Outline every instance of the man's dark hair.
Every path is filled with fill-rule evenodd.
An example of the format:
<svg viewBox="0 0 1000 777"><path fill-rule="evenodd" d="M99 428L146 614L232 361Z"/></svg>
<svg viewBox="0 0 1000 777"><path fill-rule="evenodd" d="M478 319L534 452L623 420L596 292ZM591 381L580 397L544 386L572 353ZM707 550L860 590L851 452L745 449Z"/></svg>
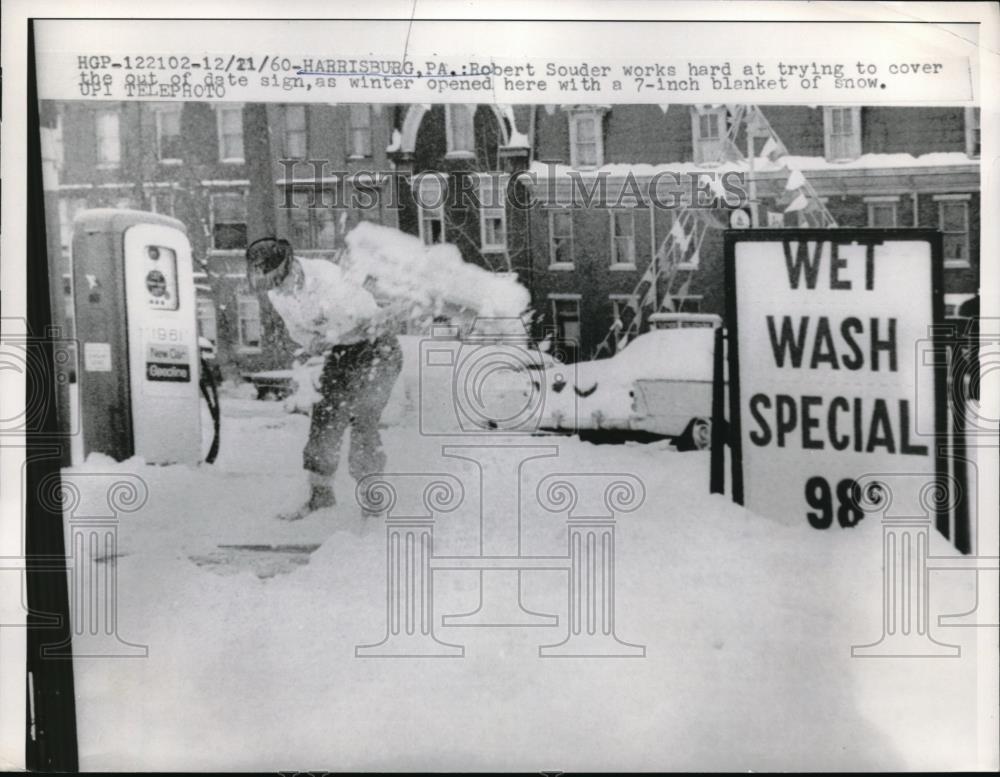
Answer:
<svg viewBox="0 0 1000 777"><path fill-rule="evenodd" d="M267 273L278 269L285 260L291 258L293 250L289 240L270 236L256 240L247 247L246 254L246 260L260 271Z"/></svg>

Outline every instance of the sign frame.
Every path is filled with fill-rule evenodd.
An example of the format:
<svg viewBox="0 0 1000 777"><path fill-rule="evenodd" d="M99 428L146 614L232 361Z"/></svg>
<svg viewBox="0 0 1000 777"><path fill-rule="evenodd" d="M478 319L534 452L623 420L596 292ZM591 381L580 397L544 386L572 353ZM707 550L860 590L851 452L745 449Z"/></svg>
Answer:
<svg viewBox="0 0 1000 777"><path fill-rule="evenodd" d="M745 504L738 320L738 296L736 286L736 245L748 242L772 242L777 244L786 240L851 242L852 236L901 241L926 241L930 248L930 278L932 319L928 336L936 352L946 347L944 336L943 239L940 230L929 228L799 228L726 230L724 234L724 275L725 305L724 316L728 339L727 358L729 401L728 439L731 456L731 499L739 505ZM947 444L947 367L936 362L934 366L934 477L942 481L948 477ZM937 530L949 539L949 513L938 513L933 516Z"/></svg>

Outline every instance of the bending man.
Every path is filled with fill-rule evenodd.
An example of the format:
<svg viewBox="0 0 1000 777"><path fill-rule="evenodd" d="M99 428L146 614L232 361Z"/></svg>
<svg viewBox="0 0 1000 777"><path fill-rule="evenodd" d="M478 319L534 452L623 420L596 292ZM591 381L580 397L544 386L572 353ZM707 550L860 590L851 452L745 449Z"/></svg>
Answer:
<svg viewBox="0 0 1000 777"><path fill-rule="evenodd" d="M319 387L321 398L313 405L309 438L303 453L304 468L310 472L310 498L300 508L279 517L293 521L335 504L333 478L338 465L339 451L344 433L350 427L349 469L355 480L384 469L386 458L377 426L403 362L393 311L380 307L369 290L346 281L338 265L326 260L295 257L290 242L271 237L256 241L247 248L247 274L252 289L266 290L270 301L283 320L290 337L310 354L326 354Z"/></svg>

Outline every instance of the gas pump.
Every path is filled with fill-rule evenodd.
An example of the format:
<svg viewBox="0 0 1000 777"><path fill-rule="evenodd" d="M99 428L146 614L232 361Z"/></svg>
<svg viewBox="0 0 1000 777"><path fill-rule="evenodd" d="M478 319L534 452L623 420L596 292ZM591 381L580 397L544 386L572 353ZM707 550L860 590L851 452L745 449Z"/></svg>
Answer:
<svg viewBox="0 0 1000 777"><path fill-rule="evenodd" d="M121 461L137 454L150 463L197 463L201 457L199 362L191 249L183 223L175 219L142 211L96 209L80 212L74 222L72 258L77 341L80 348L78 373L80 418L84 456L97 451Z"/></svg>

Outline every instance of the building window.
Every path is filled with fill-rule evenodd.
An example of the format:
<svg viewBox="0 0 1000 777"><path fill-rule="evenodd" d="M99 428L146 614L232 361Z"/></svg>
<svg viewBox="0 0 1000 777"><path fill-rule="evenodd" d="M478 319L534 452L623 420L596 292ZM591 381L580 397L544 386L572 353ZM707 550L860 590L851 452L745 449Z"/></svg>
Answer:
<svg viewBox="0 0 1000 777"><path fill-rule="evenodd" d="M242 163L244 158L242 106L218 106L217 115L220 162Z"/></svg>
<svg viewBox="0 0 1000 777"><path fill-rule="evenodd" d="M675 312L696 313L700 313L703 295L675 295L670 297Z"/></svg>
<svg viewBox="0 0 1000 777"><path fill-rule="evenodd" d="M715 164L720 162L723 149L723 144L726 133L726 108L719 108L697 107L692 110L692 132L695 163L700 164Z"/></svg>
<svg viewBox="0 0 1000 777"><path fill-rule="evenodd" d="M372 134L371 107L367 105L349 105L349 148L351 157L367 157L372 155Z"/></svg>
<svg viewBox="0 0 1000 777"><path fill-rule="evenodd" d="M168 163L179 163L182 159L181 120L181 105L172 105L166 107L158 108L154 111L156 126L156 150L158 161Z"/></svg>
<svg viewBox="0 0 1000 777"><path fill-rule="evenodd" d="M573 269L574 259L573 212L568 209L549 210L550 255L550 267L555 268Z"/></svg>
<svg viewBox="0 0 1000 777"><path fill-rule="evenodd" d="M966 149L967 155L973 158L979 158L981 151L980 107L967 107L965 110L965 121Z"/></svg>
<svg viewBox="0 0 1000 777"><path fill-rule="evenodd" d="M212 240L212 246L214 250L239 250L247 248L247 214L245 197L243 193L219 193L210 195L211 210Z"/></svg>
<svg viewBox="0 0 1000 777"><path fill-rule="evenodd" d="M75 197L59 198L60 243L63 255L69 255L74 231L73 224L76 213L87 208L87 198Z"/></svg>
<svg viewBox="0 0 1000 777"><path fill-rule="evenodd" d="M826 157L827 161L845 161L855 159L861 155L861 141L860 108L852 107L843 108L835 107L826 107L824 111L824 126Z"/></svg>
<svg viewBox="0 0 1000 777"><path fill-rule="evenodd" d="M446 129L447 151L449 155L469 156L474 155L475 147L474 122L474 106L445 104L446 118Z"/></svg>
<svg viewBox="0 0 1000 777"><path fill-rule="evenodd" d="M258 351L261 347L261 339L262 330L259 299L255 296L245 293L239 293L237 297L237 316L238 344L242 351Z"/></svg>
<svg viewBox="0 0 1000 777"><path fill-rule="evenodd" d="M578 295L554 296L550 297L552 304L552 311L558 355L565 361L569 362L574 361L581 341L580 300Z"/></svg>
<svg viewBox="0 0 1000 777"><path fill-rule="evenodd" d="M293 189L292 194L292 208L288 210L289 218L289 239L296 250L334 250L337 246L337 231L335 219L335 211L331 208L322 206L323 193L312 189Z"/></svg>
<svg viewBox="0 0 1000 777"><path fill-rule="evenodd" d="M957 198L947 197L934 198L938 200L939 218L939 227L943 236L944 267L949 268L962 268L970 266L968 201L963 194Z"/></svg>
<svg viewBox="0 0 1000 777"><path fill-rule="evenodd" d="M569 121L571 166L579 168L598 167L603 164L603 140L601 128L601 115L595 112L570 113Z"/></svg>
<svg viewBox="0 0 1000 777"><path fill-rule="evenodd" d="M612 267L622 267L635 268L635 226L634 211L628 210L626 211L611 211L611 261Z"/></svg>
<svg viewBox="0 0 1000 777"><path fill-rule="evenodd" d="M445 211L446 189L445 182L441 177L434 175L429 175L419 178L418 187L419 233L421 238L425 245L431 245L445 241Z"/></svg>
<svg viewBox="0 0 1000 777"><path fill-rule="evenodd" d="M943 295L944 299L944 308L945 318L959 317L962 306L975 299L976 295L967 293L947 293Z"/></svg>
<svg viewBox="0 0 1000 777"><path fill-rule="evenodd" d="M357 207L351 209L352 218L350 222L354 225L362 221L366 221L378 224L382 224L381 204L377 201L370 207Z"/></svg>
<svg viewBox="0 0 1000 777"><path fill-rule="evenodd" d="M480 178L479 194L481 243L483 252L503 252L507 250L506 220L506 211L504 205L504 200L506 177L498 175L488 175Z"/></svg>
<svg viewBox="0 0 1000 777"><path fill-rule="evenodd" d="M101 110L96 113L97 161L99 167L114 167L120 163L121 151L119 133L119 117L117 112L113 110Z"/></svg>
<svg viewBox="0 0 1000 777"><path fill-rule="evenodd" d="M288 159L307 159L307 126L306 107L299 105L291 105L285 107L285 151Z"/></svg>
<svg viewBox="0 0 1000 777"><path fill-rule="evenodd" d="M214 302L211 298L203 297L196 297L196 313L197 329L199 336L206 338L214 343L217 343L217 321L216 310Z"/></svg>
<svg viewBox="0 0 1000 777"><path fill-rule="evenodd" d="M897 227L897 220L898 198L872 198L866 199L868 214L868 226L874 228L893 228Z"/></svg>
<svg viewBox="0 0 1000 777"><path fill-rule="evenodd" d="M487 252L502 252L507 250L506 233L506 216L504 208L483 208L480 213L481 221L481 229L482 251Z"/></svg>

